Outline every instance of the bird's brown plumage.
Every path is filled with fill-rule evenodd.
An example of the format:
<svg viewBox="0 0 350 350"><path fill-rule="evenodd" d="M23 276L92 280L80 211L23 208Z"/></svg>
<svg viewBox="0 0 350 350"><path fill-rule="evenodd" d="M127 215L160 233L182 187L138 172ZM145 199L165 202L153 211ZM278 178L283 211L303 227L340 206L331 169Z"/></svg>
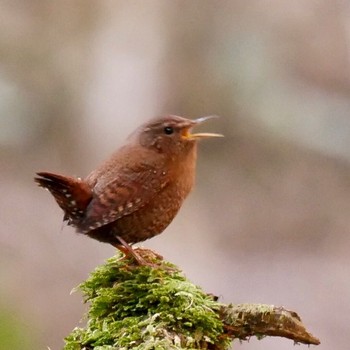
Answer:
<svg viewBox="0 0 350 350"><path fill-rule="evenodd" d="M46 172L40 172L35 180L41 187L48 189L64 212L64 219L81 233L103 242L119 245L122 240L130 244L136 243L152 237L162 232L170 223L176 215L184 200L192 189L194 183L197 147L197 140L202 137L221 136L216 134L194 134L190 132L193 127L208 118L201 118L195 121L176 116L167 116L152 120L138 128L129 138L124 146L114 153L111 158L90 174L86 179L82 180Z"/></svg>

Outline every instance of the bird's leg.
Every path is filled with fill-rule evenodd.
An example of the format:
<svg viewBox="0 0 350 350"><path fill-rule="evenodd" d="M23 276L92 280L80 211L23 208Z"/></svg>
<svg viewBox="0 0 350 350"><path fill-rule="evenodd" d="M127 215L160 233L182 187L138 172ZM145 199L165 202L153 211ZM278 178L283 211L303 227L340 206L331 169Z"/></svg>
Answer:
<svg viewBox="0 0 350 350"><path fill-rule="evenodd" d="M122 244L116 244L115 247L121 251L127 256L133 256L138 263L139 265L143 266L148 265L146 261L138 254L136 252L126 241L119 236L115 236L119 241Z"/></svg>

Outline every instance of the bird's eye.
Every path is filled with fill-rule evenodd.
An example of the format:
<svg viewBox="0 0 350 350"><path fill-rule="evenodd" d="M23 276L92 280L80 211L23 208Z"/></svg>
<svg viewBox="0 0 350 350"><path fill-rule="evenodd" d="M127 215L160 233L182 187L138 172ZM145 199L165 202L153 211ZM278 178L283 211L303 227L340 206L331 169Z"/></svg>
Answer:
<svg viewBox="0 0 350 350"><path fill-rule="evenodd" d="M168 135L173 134L174 130L174 128L169 126L165 127L164 126L164 130L163 128L165 134Z"/></svg>

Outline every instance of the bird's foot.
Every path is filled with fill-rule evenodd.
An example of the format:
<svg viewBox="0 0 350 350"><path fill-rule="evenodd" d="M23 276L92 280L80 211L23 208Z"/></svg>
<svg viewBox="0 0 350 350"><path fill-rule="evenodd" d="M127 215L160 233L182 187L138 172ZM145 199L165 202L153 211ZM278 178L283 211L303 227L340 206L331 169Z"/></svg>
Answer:
<svg viewBox="0 0 350 350"><path fill-rule="evenodd" d="M123 239L119 236L116 236L121 244L115 245L116 248L122 252L125 256L124 258L133 257L140 266L149 266L153 268L159 268L161 264L157 263L159 264L149 260L158 260L162 261L163 257L160 255L150 250L146 249L138 248L134 249ZM138 252L139 250L141 253L140 255Z"/></svg>

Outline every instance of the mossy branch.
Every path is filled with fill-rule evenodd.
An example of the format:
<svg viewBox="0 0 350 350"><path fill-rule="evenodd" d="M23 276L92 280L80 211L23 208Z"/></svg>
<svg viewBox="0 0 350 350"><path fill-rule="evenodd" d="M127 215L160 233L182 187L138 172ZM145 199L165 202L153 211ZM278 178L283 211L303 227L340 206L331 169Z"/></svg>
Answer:
<svg viewBox="0 0 350 350"><path fill-rule="evenodd" d="M86 328L75 328L66 339L65 350L120 350L133 349L137 350L188 349L210 349L221 350L228 349L233 339L245 340L249 337L279 336L288 338L300 343L319 345L319 340L306 331L298 315L294 312L273 306L253 304L225 305L217 301L215 297L206 293L200 288L192 284L175 265L166 262L151 250L137 249L138 254L153 266L138 266L132 258L123 258L119 255L108 259L106 263L95 270L87 280L77 287L84 293L84 301L90 303Z"/></svg>

